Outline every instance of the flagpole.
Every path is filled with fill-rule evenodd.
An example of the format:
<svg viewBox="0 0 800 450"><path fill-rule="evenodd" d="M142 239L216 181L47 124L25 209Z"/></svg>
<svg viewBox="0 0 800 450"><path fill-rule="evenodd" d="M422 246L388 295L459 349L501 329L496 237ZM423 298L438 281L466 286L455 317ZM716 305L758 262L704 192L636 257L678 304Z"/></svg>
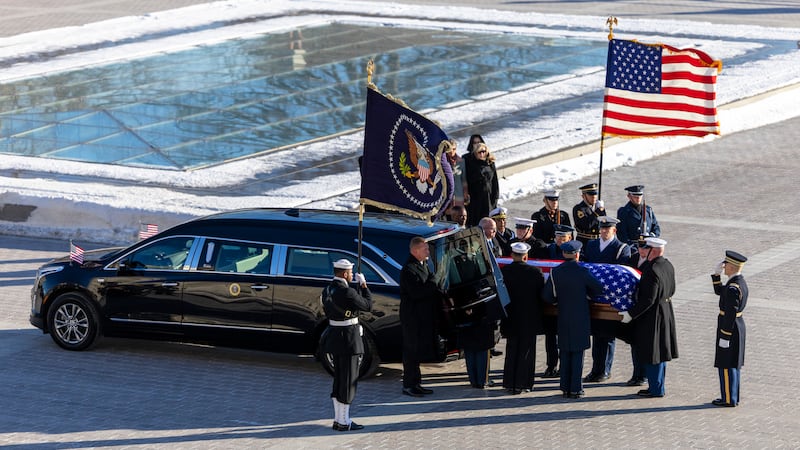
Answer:
<svg viewBox="0 0 800 450"><path fill-rule="evenodd" d="M365 208L363 203L359 203L358 235L357 248L357 260L356 273L360 273L361 271L362 248L363 228L363 222L364 210Z"/></svg>
<svg viewBox="0 0 800 450"><path fill-rule="evenodd" d="M602 200L602 178L603 168L604 146L604 139L605 135L601 131L600 150L599 173L598 178L598 200ZM608 16L606 23L609 29L608 39L609 41L613 39L613 29L618 23L617 17L612 16Z"/></svg>

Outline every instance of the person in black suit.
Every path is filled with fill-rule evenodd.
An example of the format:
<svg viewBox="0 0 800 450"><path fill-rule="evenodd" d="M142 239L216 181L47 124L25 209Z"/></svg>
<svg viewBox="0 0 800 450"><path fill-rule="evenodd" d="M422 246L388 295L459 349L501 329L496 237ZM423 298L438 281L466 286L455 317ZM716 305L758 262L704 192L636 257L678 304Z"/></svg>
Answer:
<svg viewBox="0 0 800 450"><path fill-rule="evenodd" d="M583 260L589 263L628 264L631 257L631 247L616 238L616 225L620 221L612 217L603 215L596 218L599 228L599 237L587 242L583 255ZM589 374L584 378L583 382L601 382L610 379L616 343L615 337L609 334L603 325L597 320L592 320L592 368Z"/></svg>
<svg viewBox="0 0 800 450"><path fill-rule="evenodd" d="M578 241L571 241L561 245L565 261L552 269L542 294L545 301L556 305L558 310L558 344L560 352L560 387L564 397L579 398L583 396L582 378L584 351L590 347L590 299L603 293L603 285L585 268L578 264L582 244Z"/></svg>
<svg viewBox="0 0 800 450"><path fill-rule="evenodd" d="M422 387L421 382L420 362L434 359L436 338L435 323L436 311L442 299L442 294L434 279L434 275L430 270L427 263L430 253L429 247L424 238L418 236L411 239L409 247L411 253L400 273L400 309L399 313L403 338L402 352L403 374L403 394L416 397L431 394L433 390Z"/></svg>
<svg viewBox="0 0 800 450"><path fill-rule="evenodd" d="M741 273L742 268L747 258L735 251L726 251L726 257L716 268L712 277L712 281L715 293L720 296L719 305L720 310L717 323L717 342L714 365L718 368L719 374L721 397L712 401L713 405L725 407L736 407L739 401L740 370L744 362L746 329L742 314L748 300L748 288L744 278ZM720 276L723 270L728 279L727 283L723 287Z"/></svg>
<svg viewBox="0 0 800 450"><path fill-rule="evenodd" d="M350 405L355 398L359 368L359 357L364 351L361 327L358 322L359 311L370 311L372 307L371 293L362 274L356 274L355 280L359 285L354 289L348 285L354 278L352 270L354 264L346 259L341 259L333 263L334 273L333 281L323 290L321 297L323 308L329 323L323 343L325 353L331 353L334 358L334 373L331 397L333 402L335 415L332 430L341 431L359 430L364 427L352 421L349 415Z"/></svg>
<svg viewBox="0 0 800 450"><path fill-rule="evenodd" d="M511 245L513 262L502 268L503 278L509 294L510 302L506 308L507 316L502 327L507 341L503 377L503 387L513 394L519 394L533 389L537 335L542 333L542 321L541 292L544 285L544 276L539 268L527 264L529 245L522 242L516 242Z"/></svg>
<svg viewBox="0 0 800 450"><path fill-rule="evenodd" d="M502 257L502 248L497 238L496 239L497 227L495 221L489 217L484 217L479 220L478 224L482 229L487 242L487 246L493 255L497 258Z"/></svg>
<svg viewBox="0 0 800 450"><path fill-rule="evenodd" d="M630 309L619 313L624 324L633 321L633 337L639 361L644 365L649 388L636 392L640 397L663 397L665 393L665 378L666 362L678 358L678 353L675 320L671 299L675 292L676 284L674 268L670 261L663 256L666 240L649 236L645 241L644 252L648 261L644 266L638 287L636 301Z"/></svg>

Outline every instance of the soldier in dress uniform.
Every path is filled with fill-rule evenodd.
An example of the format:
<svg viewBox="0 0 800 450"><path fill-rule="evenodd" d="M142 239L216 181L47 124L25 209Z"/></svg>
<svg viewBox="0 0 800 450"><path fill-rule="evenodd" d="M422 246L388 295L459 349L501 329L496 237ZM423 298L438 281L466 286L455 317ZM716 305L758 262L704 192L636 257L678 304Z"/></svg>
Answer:
<svg viewBox="0 0 800 450"><path fill-rule="evenodd" d="M585 246L588 241L599 238L599 226L598 217L607 216L603 201L598 199L598 183L592 183L580 187L582 201L573 207L573 217L578 240Z"/></svg>
<svg viewBox="0 0 800 450"><path fill-rule="evenodd" d="M522 242L512 243L513 262L502 268L503 278L509 294L510 302L506 308L507 316L502 326L507 340L505 361L503 375L503 386L512 394L519 394L533 389L537 335L542 333L542 319L541 294L544 283L544 276L539 268L527 264L529 245Z"/></svg>
<svg viewBox="0 0 800 450"><path fill-rule="evenodd" d="M616 238L616 224L620 222L611 216L601 216L597 218L599 223L599 238L588 241L583 254L583 261L590 263L629 264L631 247ZM593 321L592 346L592 368L589 374L584 378L583 382L601 382L610 378L615 349L615 338L604 333L598 323Z"/></svg>
<svg viewBox="0 0 800 450"><path fill-rule="evenodd" d="M648 261L643 267L642 274L637 291L636 301L630 309L619 313L624 324L633 321L633 337L639 361L644 365L649 388L640 390L635 394L641 397L665 397L665 378L666 362L678 357L675 317L671 301L676 289L675 271L670 261L663 256L666 240L649 236L645 241L644 252Z"/></svg>
<svg viewBox="0 0 800 450"><path fill-rule="evenodd" d="M560 247L563 243L570 241L573 239L574 228L568 225L558 225L554 225L555 241L548 245L546 259L557 260L563 260L563 254Z"/></svg>
<svg viewBox="0 0 800 450"><path fill-rule="evenodd" d="M508 209L500 206L490 212L490 217L495 221L497 229L495 237L500 245L502 256L511 256L511 240L516 237L514 230L507 227Z"/></svg>
<svg viewBox="0 0 800 450"><path fill-rule="evenodd" d="M531 219L536 221L536 226L534 232L534 236L546 243L550 243L554 241L554 224L558 224L571 225L569 216L566 212L559 209L559 200L560 192L557 190L549 190L544 192L543 202L544 206L539 210L535 212L531 215Z"/></svg>
<svg viewBox="0 0 800 450"><path fill-rule="evenodd" d="M543 300L556 305L558 310L558 344L560 352L560 388L564 397L581 398L584 394L581 381L583 366L584 350L590 347L590 312L589 299L602 294L603 284L591 274L588 269L578 264L581 245L580 241L571 241L561 245L565 261L552 269L542 294Z"/></svg>
<svg viewBox="0 0 800 450"><path fill-rule="evenodd" d="M726 251L726 257L716 268L712 277L712 281L715 293L720 296L719 305L720 310L717 323L717 342L714 366L718 367L721 393L721 397L712 401L713 405L725 407L736 407L739 402L740 371L744 361L746 329L744 320L742 316L748 297L748 288L744 278L741 273L742 268L747 258L735 251ZM726 285L722 286L720 276L723 271L728 278Z"/></svg>
<svg viewBox="0 0 800 450"><path fill-rule="evenodd" d="M547 244L534 236L534 228L536 221L531 219L515 218L515 238L511 239L511 243L518 242L522 242L527 243L530 247L529 254L529 258L539 259L546 258L547 250Z"/></svg>
<svg viewBox="0 0 800 450"><path fill-rule="evenodd" d="M321 297L323 308L329 323L323 340L324 352L333 355L334 369L333 386L331 396L333 403L335 415L332 429L336 431L360 430L365 427L352 421L349 415L350 405L355 398L357 381L359 374L359 356L365 352L362 337L363 331L358 322L359 311L370 311L372 307L372 299L363 274L355 274L356 288L350 287L349 282L354 281L353 264L345 258L333 262L334 276L330 284L324 288Z"/></svg>
<svg viewBox="0 0 800 450"><path fill-rule="evenodd" d="M617 218L621 221L617 226L617 238L625 244L634 245L638 240L642 236L660 237L660 227L652 208L644 200L644 185L633 185L625 188L629 200L626 205L618 209Z"/></svg>

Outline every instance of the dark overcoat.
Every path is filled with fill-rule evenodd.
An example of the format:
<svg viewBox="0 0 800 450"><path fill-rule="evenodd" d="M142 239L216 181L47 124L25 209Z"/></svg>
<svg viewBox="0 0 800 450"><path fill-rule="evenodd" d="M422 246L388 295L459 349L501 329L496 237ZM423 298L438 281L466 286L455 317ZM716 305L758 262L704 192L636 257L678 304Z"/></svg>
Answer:
<svg viewBox="0 0 800 450"><path fill-rule="evenodd" d="M344 279L332 279L330 285L325 288L322 295L323 306L326 316L329 320L342 321L358 317L358 311L370 311L372 307L371 293L368 288L359 286L355 288L348 286ZM348 326L329 326L323 344L325 352L337 355L356 355L365 353L359 324Z"/></svg>
<svg viewBox="0 0 800 450"><path fill-rule="evenodd" d="M589 307L590 299L603 293L603 285L585 268L580 266L576 260L567 260L558 266L553 268L542 293L544 301L556 304L558 311L557 326L558 346L561 351L581 351L590 347L590 311Z"/></svg>
<svg viewBox="0 0 800 450"><path fill-rule="evenodd" d="M600 239L594 239L587 242L582 254L582 260L591 263L628 264L631 259L631 250L630 246L621 242L616 236L601 252L600 247Z"/></svg>
<svg viewBox="0 0 800 450"><path fill-rule="evenodd" d="M400 276L400 318L403 337L403 352L412 352L421 361L432 361L436 359L436 338L435 319L441 305L442 295L434 279L434 274L430 271L426 262L419 262L412 254L408 259L402 269Z"/></svg>
<svg viewBox="0 0 800 450"><path fill-rule="evenodd" d="M468 191L470 197L469 202L466 206L468 214L468 225L477 225L481 218L488 216L490 211L496 207L499 196L499 182L496 170L495 163L479 159L472 153L468 153L463 156L465 171L465 179L467 183Z"/></svg>
<svg viewBox="0 0 800 450"><path fill-rule="evenodd" d="M674 313L671 298L675 292L676 283L674 269L670 261L663 257L659 256L643 266L635 303L628 311L633 320L633 336L636 350L640 362L646 364L656 364L678 358L677 340Z"/></svg>
<svg viewBox="0 0 800 450"><path fill-rule="evenodd" d="M742 313L746 306L748 295L748 288L743 276L739 274L731 277L725 285L720 285L720 275L711 275L715 293L720 296L718 317L715 362L714 366L720 368L741 368L744 363L746 330ZM721 348L718 344L720 338L729 340L730 344L729 348Z"/></svg>
<svg viewBox="0 0 800 450"><path fill-rule="evenodd" d="M536 339L537 334L543 334L542 321L542 306L541 293L545 283L543 274L539 268L520 261L515 261L501 268L504 281L510 297L510 302L506 308L507 316L504 325L504 332L506 336L522 339Z"/></svg>

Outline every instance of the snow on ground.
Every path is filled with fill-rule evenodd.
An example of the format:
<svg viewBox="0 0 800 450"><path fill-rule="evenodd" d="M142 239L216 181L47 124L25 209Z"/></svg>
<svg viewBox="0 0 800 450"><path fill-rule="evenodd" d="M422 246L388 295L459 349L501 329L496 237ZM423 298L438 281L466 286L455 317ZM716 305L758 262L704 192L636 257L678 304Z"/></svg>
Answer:
<svg viewBox="0 0 800 450"><path fill-rule="evenodd" d="M162 229L188 218L233 208L259 206L349 209L357 207L359 179L356 171L320 177L313 181L289 182L283 187L252 196L192 194L191 188L219 188L274 171L309 154L333 157L349 155L362 144L363 134L359 132L300 147L288 155L255 157L189 173L3 155L0 170L9 175L0 177L0 203L38 206L25 223L0 222L0 232L45 236L65 236L97 242L130 242L140 222L160 224ZM605 36L605 18L498 11L478 14L475 9L459 7L424 7L409 5L342 2L231 0L85 25L31 33L0 39L0 61L25 61L3 70L0 82L164 52L170 52L229 39L336 21L368 25L390 24L405 27L444 27L474 32L500 32L591 39ZM793 118L800 113L800 50L723 69L718 79L717 93L723 135ZM796 41L800 30L625 18L616 31L616 37L701 49L723 61L762 46L756 40ZM571 110L483 135L495 150L500 167L562 149L599 140L602 103L583 110ZM554 79L434 111L423 111L430 117L454 128L487 118L508 116L521 107L530 108L548 101L603 89L605 67L595 67L564 75ZM514 174L501 181L502 202L595 174L599 165L598 152L583 157ZM676 137L655 139L607 140L604 155L604 170L619 167L702 142L698 138ZM98 49L37 61L36 55L93 46ZM724 105L787 86L779 95L769 95L728 108ZM180 191L161 187L145 187L144 183L164 180L166 175ZM326 14L286 15L299 10L335 12ZM22 178L13 176L18 171L38 173L40 178ZM229 27L208 27L213 22L240 21ZM478 17L492 17L491 21L470 22ZM336 192L343 195L333 200L323 200ZM380 67L374 80L380 89ZM669 30L655 36L651 30ZM525 143L536 141L536 149Z"/></svg>

